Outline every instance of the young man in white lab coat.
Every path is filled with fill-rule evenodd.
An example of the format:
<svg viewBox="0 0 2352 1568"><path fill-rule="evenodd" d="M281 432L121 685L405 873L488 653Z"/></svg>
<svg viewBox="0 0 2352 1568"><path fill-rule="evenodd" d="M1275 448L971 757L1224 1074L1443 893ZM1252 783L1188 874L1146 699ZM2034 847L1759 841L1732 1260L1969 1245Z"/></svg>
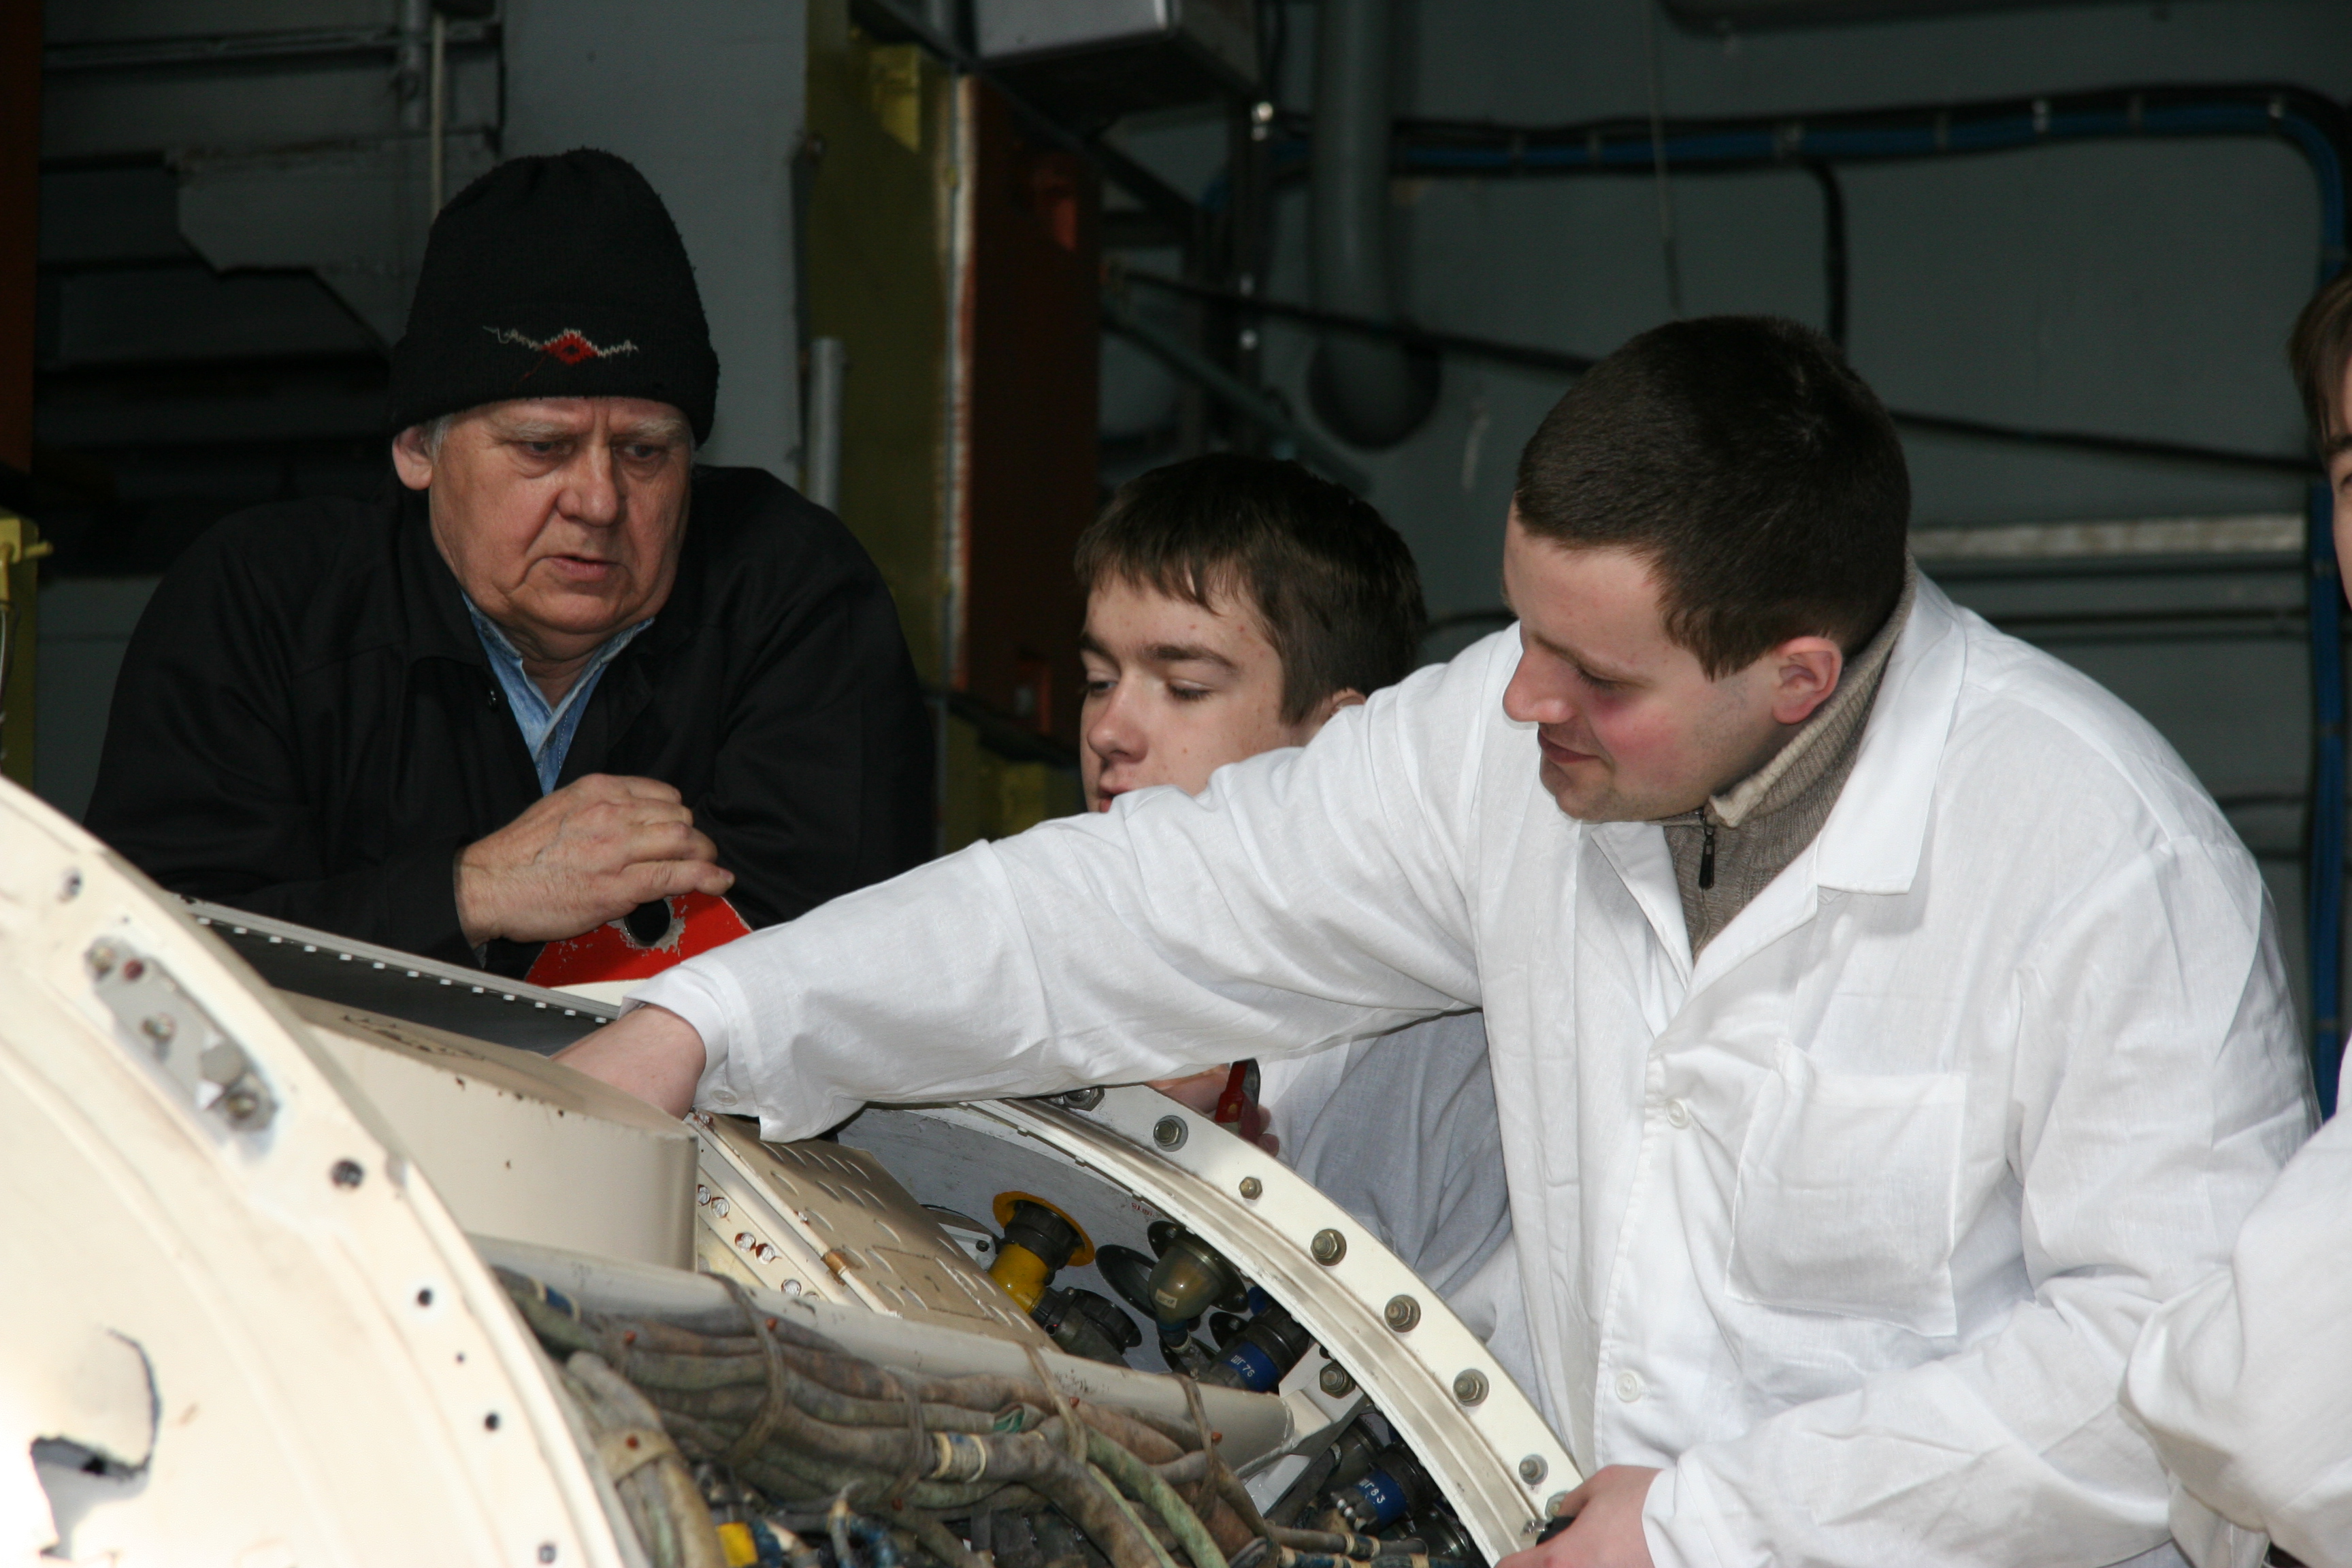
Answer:
<svg viewBox="0 0 2352 1568"><path fill-rule="evenodd" d="M2352 1568L2352 1119L2339 1112L2300 1153L2246 1222L2229 1263L2157 1310L2145 1327L2130 1364L2126 1398L2179 1483L2173 1508L2174 1532L2200 1568L2246 1568L2262 1559L2265 1534L2311 1568ZM2338 562L2352 555L2352 274L2325 287L2305 307L2290 342L2290 357L2335 499L2334 528Z"/></svg>
<svg viewBox="0 0 2352 1568"><path fill-rule="evenodd" d="M2091 681L1958 609L1907 566L1908 479L1885 412L1824 339L1789 321L1720 318L1668 324L1634 339L1570 389L1528 445L1507 530L1504 580L1520 625L1333 718L1310 744L1224 768L1198 797L1160 789L941 861L671 970L570 1059L658 1103L759 1113L768 1137L804 1137L875 1100L992 1096L1166 1077L1241 1054L1298 1054L1465 1006L1484 1006L1538 1399L1587 1475L1571 1527L1509 1568L1633 1563L2110 1563L2168 1548L2165 1477L2117 1404L2125 1357L2148 1310L2224 1258L2242 1219L2304 1135L2306 1087L2263 883L2213 802L2152 729Z"/></svg>

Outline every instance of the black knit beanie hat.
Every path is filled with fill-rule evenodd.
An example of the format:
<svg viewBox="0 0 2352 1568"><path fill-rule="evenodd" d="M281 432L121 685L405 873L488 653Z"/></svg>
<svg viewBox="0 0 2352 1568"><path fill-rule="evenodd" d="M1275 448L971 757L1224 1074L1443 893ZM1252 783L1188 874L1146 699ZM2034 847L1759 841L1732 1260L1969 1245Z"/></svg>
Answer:
<svg viewBox="0 0 2352 1568"><path fill-rule="evenodd" d="M611 153L582 148L560 155L515 158L482 175L447 204L432 226L404 334L393 352L389 400L390 432L488 403L522 398L611 395L642 398L673 405L688 417L698 443L708 440L714 414L718 366L688 258L666 206L636 168Z"/></svg>

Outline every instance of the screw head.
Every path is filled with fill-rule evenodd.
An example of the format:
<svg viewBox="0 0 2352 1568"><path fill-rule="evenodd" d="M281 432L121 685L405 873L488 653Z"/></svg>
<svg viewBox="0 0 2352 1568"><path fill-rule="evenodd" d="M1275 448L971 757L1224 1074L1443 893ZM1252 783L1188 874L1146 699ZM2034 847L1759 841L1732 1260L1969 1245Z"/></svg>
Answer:
<svg viewBox="0 0 2352 1568"><path fill-rule="evenodd" d="M94 977L103 978L113 971L119 961L118 951L110 942L100 942L92 945L86 952L86 963Z"/></svg>
<svg viewBox="0 0 2352 1568"><path fill-rule="evenodd" d="M349 1190L359 1188L364 1178L363 1167L355 1161L348 1159L337 1161L331 1169L331 1180L336 1186Z"/></svg>
<svg viewBox="0 0 2352 1568"><path fill-rule="evenodd" d="M1090 1087L1067 1092L1051 1098L1051 1101L1070 1110L1089 1112L1100 1104L1106 1091L1101 1087Z"/></svg>
<svg viewBox="0 0 2352 1568"><path fill-rule="evenodd" d="M1356 1385L1350 1374L1336 1362L1327 1362L1318 1373L1318 1386L1326 1395L1336 1398L1343 1397L1352 1392Z"/></svg>
<svg viewBox="0 0 2352 1568"><path fill-rule="evenodd" d="M1413 1328L1421 1318L1421 1310L1416 1300L1409 1294L1399 1294L1389 1300L1385 1307L1383 1316L1387 1326L1396 1332L1404 1332Z"/></svg>
<svg viewBox="0 0 2352 1568"><path fill-rule="evenodd" d="M169 1014L158 1014L148 1016L141 1022L141 1031L150 1039L159 1045L168 1043L176 1034L176 1021Z"/></svg>
<svg viewBox="0 0 2352 1568"><path fill-rule="evenodd" d="M558 1549L553 1542L542 1542L538 1549L537 1557L541 1563L553 1563L558 1558Z"/></svg>
<svg viewBox="0 0 2352 1568"><path fill-rule="evenodd" d="M1152 1132L1154 1142L1160 1149L1171 1152L1184 1145L1190 1131L1181 1119L1172 1116L1161 1117L1155 1124Z"/></svg>
<svg viewBox="0 0 2352 1568"><path fill-rule="evenodd" d="M1531 1454L1525 1457L1518 1462L1517 1470L1520 1477L1525 1483L1530 1486L1538 1485L1548 1474L1548 1462L1539 1455Z"/></svg>
<svg viewBox="0 0 2352 1568"><path fill-rule="evenodd" d="M1249 1176L1242 1179L1238 1185L1238 1190L1241 1196L1248 1200L1255 1200L1260 1197L1263 1192L1263 1184L1260 1179L1255 1176Z"/></svg>
<svg viewBox="0 0 2352 1568"><path fill-rule="evenodd" d="M1484 1373L1475 1369L1466 1369L1457 1374L1453 1383L1453 1392L1458 1403L1465 1406L1475 1405L1484 1401L1488 1392L1488 1383Z"/></svg>
<svg viewBox="0 0 2352 1568"><path fill-rule="evenodd" d="M1335 1228L1326 1228L1318 1231L1310 1242L1310 1252L1315 1260L1325 1266L1335 1265L1344 1258L1347 1247L1346 1237Z"/></svg>
<svg viewBox="0 0 2352 1568"><path fill-rule="evenodd" d="M1557 1516L1567 1503L1569 1494L1566 1490L1553 1492L1546 1500L1543 1506L1543 1512L1547 1520Z"/></svg>

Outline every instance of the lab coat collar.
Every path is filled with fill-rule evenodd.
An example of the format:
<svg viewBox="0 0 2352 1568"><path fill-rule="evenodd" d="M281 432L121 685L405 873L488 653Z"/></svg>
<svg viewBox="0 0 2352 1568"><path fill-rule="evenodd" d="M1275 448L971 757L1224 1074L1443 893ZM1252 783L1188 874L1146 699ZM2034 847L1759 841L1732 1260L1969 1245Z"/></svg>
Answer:
<svg viewBox="0 0 2352 1568"><path fill-rule="evenodd" d="M1944 746L1953 721L1965 667L1964 614L1923 575L1910 617L1892 652L1851 773L1820 834L1693 961L1679 894L1663 831L1655 823L1627 822L1595 825L1588 830L1645 914L1661 943L1696 991L1815 915L1822 889L1876 894L1906 893L1916 878Z"/></svg>
<svg viewBox="0 0 2352 1568"><path fill-rule="evenodd" d="M1922 576L1911 616L1890 658L1853 771L1809 853L1814 884L1859 893L1898 894L1908 892L1916 875L1945 745L1952 726L1966 666L1966 630L1962 613L1935 584Z"/></svg>

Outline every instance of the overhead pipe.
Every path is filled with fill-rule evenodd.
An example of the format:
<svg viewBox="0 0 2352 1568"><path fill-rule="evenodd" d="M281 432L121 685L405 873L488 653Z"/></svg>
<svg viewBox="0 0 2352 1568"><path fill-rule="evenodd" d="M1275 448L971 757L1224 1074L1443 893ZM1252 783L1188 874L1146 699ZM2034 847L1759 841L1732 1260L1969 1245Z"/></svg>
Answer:
<svg viewBox="0 0 2352 1568"><path fill-rule="evenodd" d="M1324 309L1387 321L1397 317L1388 247L1392 0L1328 0L1318 8L1309 228L1316 301ZM1345 441L1370 450L1393 447L1423 424L1435 402L1439 375L1436 359L1401 345L1351 335L1328 335L1318 345L1309 373L1309 400L1322 424Z"/></svg>

